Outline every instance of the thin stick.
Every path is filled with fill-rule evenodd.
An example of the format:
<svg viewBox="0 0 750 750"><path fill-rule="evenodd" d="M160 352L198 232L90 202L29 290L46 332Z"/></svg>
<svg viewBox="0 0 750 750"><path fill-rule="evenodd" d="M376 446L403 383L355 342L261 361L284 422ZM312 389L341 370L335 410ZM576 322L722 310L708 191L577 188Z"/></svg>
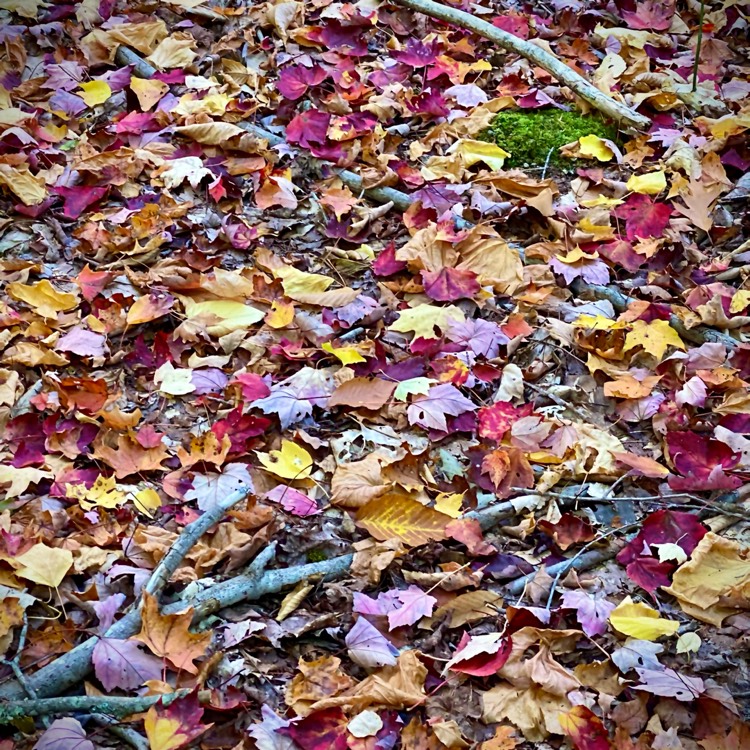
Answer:
<svg viewBox="0 0 750 750"><path fill-rule="evenodd" d="M391 0L391 2L444 21L455 26L472 31L490 40L500 47L520 55L546 71L603 114L624 126L642 130L648 129L651 124L650 119L635 112L598 89L556 57L532 42L523 40L469 13L444 5L433 0Z"/></svg>
<svg viewBox="0 0 750 750"><path fill-rule="evenodd" d="M697 89L698 77L698 73L703 34L703 29L705 6L705 0L701 0L700 4L699 19L699 24L695 55L692 78L692 90L694 93Z"/></svg>

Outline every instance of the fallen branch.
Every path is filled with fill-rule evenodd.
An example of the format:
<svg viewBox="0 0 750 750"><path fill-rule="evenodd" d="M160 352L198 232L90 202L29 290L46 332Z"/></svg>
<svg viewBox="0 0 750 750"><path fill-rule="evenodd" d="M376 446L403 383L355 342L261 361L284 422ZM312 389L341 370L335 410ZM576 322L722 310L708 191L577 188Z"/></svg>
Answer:
<svg viewBox="0 0 750 750"><path fill-rule="evenodd" d="M178 538L153 571L143 591L157 597L190 550L207 531L215 525L225 516L226 512L247 497L250 492L250 486L233 492L199 517L194 521L183 528Z"/></svg>
<svg viewBox="0 0 750 750"><path fill-rule="evenodd" d="M161 700L163 705L167 706L176 700L189 694L190 690L179 690L172 694L135 697L81 696L71 696L41 699L12 701L0 704L0 725L11 723L21 718L78 713L99 714L121 718L146 711Z"/></svg>
<svg viewBox="0 0 750 750"><path fill-rule="evenodd" d="M444 5L433 0L389 0L391 2L473 32L490 40L500 47L520 55L546 71L603 114L624 126L642 130L648 129L651 124L650 119L633 111L625 105L617 101L598 89L556 57L531 41L523 40L469 13Z"/></svg>
<svg viewBox="0 0 750 750"><path fill-rule="evenodd" d="M180 600L163 606L161 611L166 614L174 614L183 611L190 606L194 608L193 619L194 623L220 610L244 601L252 601L268 594L275 593L309 578L320 576L326 579L340 578L347 573L351 565L352 555L345 555L324 561L284 569L270 570L258 576L256 568L244 574L206 588L197 594L189 601ZM27 678L28 685L41 697L56 696L78 685L91 670L91 656L99 637L95 635ZM106 633L107 638L126 639L136 634L140 629L141 619L139 610L133 610L114 624ZM24 688L16 681L0 686L0 699L18 699L24 695ZM268 550L274 551L269 547L261 553L268 559Z"/></svg>

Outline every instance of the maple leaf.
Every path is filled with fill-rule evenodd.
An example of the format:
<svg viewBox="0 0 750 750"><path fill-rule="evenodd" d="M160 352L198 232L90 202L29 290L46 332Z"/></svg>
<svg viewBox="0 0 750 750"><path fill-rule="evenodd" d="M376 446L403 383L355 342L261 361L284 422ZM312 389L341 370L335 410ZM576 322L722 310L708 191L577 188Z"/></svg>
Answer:
<svg viewBox="0 0 750 750"><path fill-rule="evenodd" d="M367 668L395 665L398 651L376 628L363 617L359 617L345 638L345 642L351 659L358 665Z"/></svg>
<svg viewBox="0 0 750 750"><path fill-rule="evenodd" d="M411 586L407 589L398 591L396 595L402 605L388 614L389 630L399 627L412 625L423 617L430 617L437 602L437 599L424 592L416 586Z"/></svg>
<svg viewBox="0 0 750 750"><path fill-rule="evenodd" d="M631 5L627 4L631 7L622 8L620 12L624 21L633 29L647 29L657 31L665 31L669 29L675 12L675 5L674 0L641 0Z"/></svg>
<svg viewBox="0 0 750 750"><path fill-rule="evenodd" d="M133 639L146 645L153 654L167 659L178 671L183 670L191 674L198 674L198 668L194 665L195 660L205 656L212 639L211 633L191 633L189 627L193 618L193 608L179 614L163 615L159 612L159 606L156 598L144 592L143 597L141 631Z"/></svg>
<svg viewBox="0 0 750 750"><path fill-rule="evenodd" d="M450 325L451 321L462 322L466 319L461 309L453 306L439 308L429 305L423 304L412 308L399 311L399 318L389 326L390 330L405 333L413 332L415 338L436 339L435 328L443 332L447 330Z"/></svg>
<svg viewBox="0 0 750 750"><path fill-rule="evenodd" d="M333 380L329 372L308 367L304 367L292 376L272 387L270 395L254 402L253 406L259 408L266 414L277 413L283 429L311 414L314 406L324 407L334 390Z"/></svg>
<svg viewBox="0 0 750 750"><path fill-rule="evenodd" d="M516 488L529 488L534 486L534 477L532 468L524 453L520 449L514 448L496 450L489 453L483 458L481 467L482 473L489 476L495 488L496 495L501 498L507 497Z"/></svg>
<svg viewBox="0 0 750 750"><path fill-rule="evenodd" d="M96 676L108 692L116 689L133 690L141 686L149 680L161 680L163 665L161 660L140 650L137 644L131 641L106 638L100 638L92 651L92 663L94 667Z"/></svg>
<svg viewBox="0 0 750 750"><path fill-rule="evenodd" d="M58 587L73 563L73 555L69 550L49 547L41 542L33 546L23 554L11 561L16 567L16 575L34 582L54 588Z"/></svg>
<svg viewBox="0 0 750 750"><path fill-rule="evenodd" d="M261 453L257 454L260 462L267 470L279 477L291 480L304 479L310 475L313 465L313 460L310 454L305 449L291 441L282 439L281 450L272 450L269 454Z"/></svg>
<svg viewBox="0 0 750 750"><path fill-rule="evenodd" d="M615 208L614 213L616 217L626 221L626 234L628 239L633 241L639 238L661 237L666 228L673 211L669 205L653 201L645 195L632 194L625 203Z"/></svg>
<svg viewBox="0 0 750 750"><path fill-rule="evenodd" d="M475 636L464 634L456 652L446 665L445 669L478 677L493 675L502 668L509 658L512 648L512 638L496 632Z"/></svg>
<svg viewBox="0 0 750 750"><path fill-rule="evenodd" d="M292 722L281 718L267 705L261 705L261 711L262 721L250 726L247 731L254 740L258 750L295 750L297 746L293 739L280 734L277 730L291 726Z"/></svg>
<svg viewBox="0 0 750 750"><path fill-rule="evenodd" d="M159 704L150 707L144 721L144 726L151 750L175 750L187 744L210 728L213 724L204 725L200 723L203 715L203 709L199 704L196 690L188 695L173 701L165 708Z"/></svg>
<svg viewBox="0 0 750 750"><path fill-rule="evenodd" d="M560 725L565 735L568 736L576 750L610 750L611 746L608 733L601 720L587 706L579 705L573 707L569 712L559 714Z"/></svg>
<svg viewBox="0 0 750 750"><path fill-rule="evenodd" d="M433 386L426 395L417 397L407 409L407 416L410 424L444 432L448 430L446 415L457 416L467 412L474 412L477 407L468 399L452 384L447 383Z"/></svg>
<svg viewBox="0 0 750 750"><path fill-rule="evenodd" d="M44 732L34 746L34 750L95 750L95 744L87 739L86 733L79 721L71 717L54 720Z"/></svg>
<svg viewBox="0 0 750 750"><path fill-rule="evenodd" d="M685 351L685 345L680 338L679 334L671 327L668 321L662 320L655 320L648 323L641 320L633 322L631 330L626 336L623 352L626 352L641 345L643 351L655 357L660 363L669 346Z"/></svg>
<svg viewBox="0 0 750 750"><path fill-rule="evenodd" d="M576 591L568 591L564 593L561 606L567 609L574 609L576 613L576 618L585 633L589 636L603 635L606 631L610 614L615 608L614 604L602 596L593 595L581 590Z"/></svg>
<svg viewBox="0 0 750 750"><path fill-rule="evenodd" d="M215 507L230 494L245 489L249 492L253 492L253 483L246 464L240 463L225 464L221 473L210 473L203 475L196 474L192 481L192 488L185 493L185 500L196 500L199 509L205 512Z"/></svg>
<svg viewBox="0 0 750 750"><path fill-rule="evenodd" d="M464 298L472 299L480 290L480 286L477 280L477 275L472 271L446 267L434 272L422 270L421 274L425 292L431 299L438 301L453 301Z"/></svg>
<svg viewBox="0 0 750 750"><path fill-rule="evenodd" d="M115 476L119 479L138 473L160 470L163 468L161 464L168 456L166 449L161 442L155 447L145 448L130 434L117 434L113 431L101 431L94 442L92 457L102 460L115 470ZM111 445L113 435L116 442L115 448Z"/></svg>
<svg viewBox="0 0 750 750"><path fill-rule="evenodd" d="M309 148L315 144L325 144L327 140L327 133L331 118L330 114L313 109L308 110L298 114L288 123L286 134L289 142L301 145L305 148Z"/></svg>
<svg viewBox="0 0 750 750"><path fill-rule="evenodd" d="M15 282L7 285L6 290L13 299L24 302L31 307L41 316L48 319L56 319L58 313L74 309L78 304L78 297L74 294L61 292L54 288L48 280L45 279L30 285Z"/></svg>

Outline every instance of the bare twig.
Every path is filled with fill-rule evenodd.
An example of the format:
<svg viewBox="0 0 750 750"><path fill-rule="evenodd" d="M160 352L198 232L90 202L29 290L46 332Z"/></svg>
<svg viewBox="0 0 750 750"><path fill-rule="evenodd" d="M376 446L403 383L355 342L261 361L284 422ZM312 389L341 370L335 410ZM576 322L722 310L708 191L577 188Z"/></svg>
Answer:
<svg viewBox="0 0 750 750"><path fill-rule="evenodd" d="M520 55L546 71L599 111L624 126L642 130L650 127L651 121L646 117L633 111L623 104L610 97L590 83L559 59L531 41L523 40L469 13L444 5L433 0L390 0L394 3L446 22L458 27L472 31L490 40L500 47Z"/></svg>
<svg viewBox="0 0 750 750"><path fill-rule="evenodd" d="M96 722L107 729L111 733L128 744L136 750L150 750L150 745L147 739L130 727L120 724L117 720L102 714L95 713L91 716Z"/></svg>

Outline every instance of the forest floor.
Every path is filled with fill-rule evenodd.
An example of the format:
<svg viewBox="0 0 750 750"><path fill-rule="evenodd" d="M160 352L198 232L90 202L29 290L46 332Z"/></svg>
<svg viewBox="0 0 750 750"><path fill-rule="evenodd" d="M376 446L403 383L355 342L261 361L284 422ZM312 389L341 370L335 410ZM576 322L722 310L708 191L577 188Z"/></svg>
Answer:
<svg viewBox="0 0 750 750"><path fill-rule="evenodd" d="M0 1L0 749L89 750L100 747L290 750L531 750L745 750L750 747L750 492L750 143L749 8L743 2L559 1L459 6L521 44L519 55L482 35L409 8L418 0L212 4L209 0ZM633 116L636 127L601 121L595 106L527 56L540 48Z"/></svg>

